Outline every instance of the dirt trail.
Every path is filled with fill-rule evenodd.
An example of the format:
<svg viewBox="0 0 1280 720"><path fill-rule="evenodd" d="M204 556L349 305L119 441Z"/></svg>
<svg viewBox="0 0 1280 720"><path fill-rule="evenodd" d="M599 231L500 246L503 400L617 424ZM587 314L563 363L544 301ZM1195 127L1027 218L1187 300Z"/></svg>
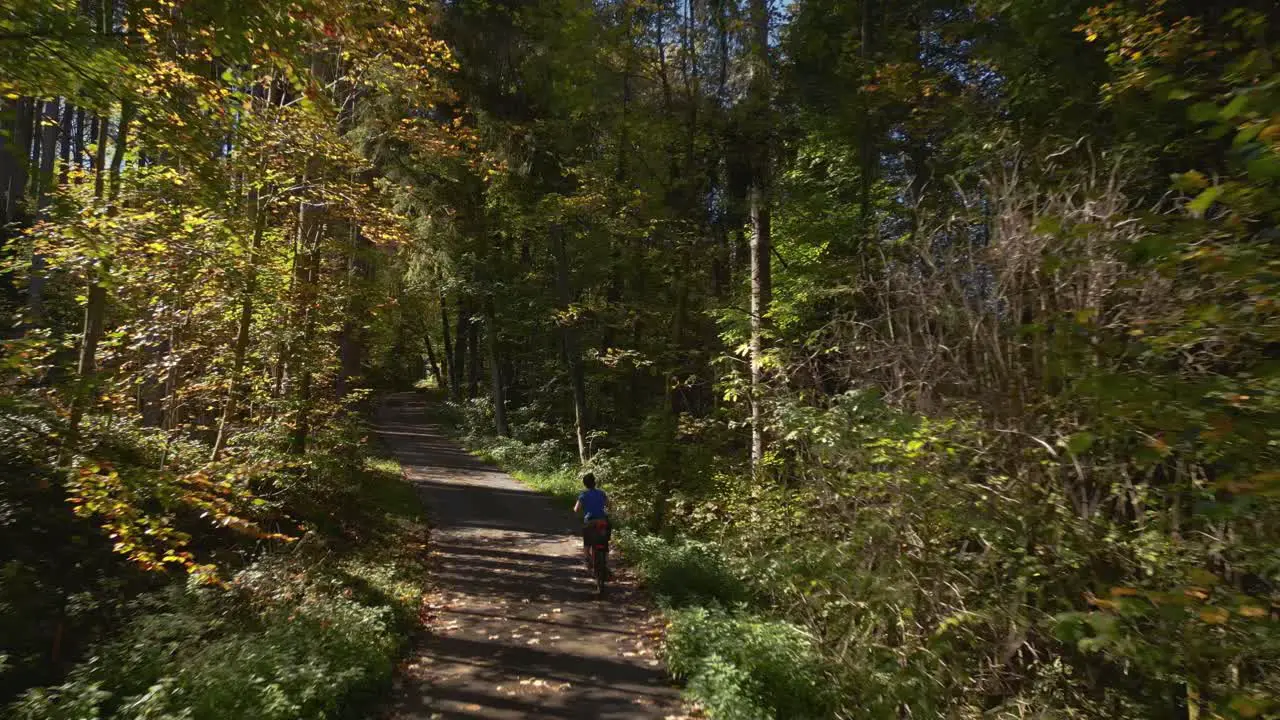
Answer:
<svg viewBox="0 0 1280 720"><path fill-rule="evenodd" d="M422 490L432 518L432 582L430 633L412 653L399 678L389 716L398 720L440 718L569 718L640 719L681 717L679 694L668 682L656 654L657 619L643 604L633 581L624 575L612 582L607 600L597 601L581 557L581 542L569 534L576 524L571 512L466 453L425 419L425 400L412 393L389 396L379 408L378 433L404 466L406 477Z"/></svg>

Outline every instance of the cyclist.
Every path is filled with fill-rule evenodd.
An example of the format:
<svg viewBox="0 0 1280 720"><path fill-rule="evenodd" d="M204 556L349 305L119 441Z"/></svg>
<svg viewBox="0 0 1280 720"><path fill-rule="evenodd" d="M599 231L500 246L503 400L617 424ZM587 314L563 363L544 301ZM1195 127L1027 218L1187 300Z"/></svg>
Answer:
<svg viewBox="0 0 1280 720"><path fill-rule="evenodd" d="M607 519L607 509L608 499L606 493L596 487L597 483L593 473L587 472L581 480L586 489L580 493L573 509L575 513L581 512L585 522L595 519Z"/></svg>
<svg viewBox="0 0 1280 720"><path fill-rule="evenodd" d="M584 548L589 564L593 537L592 528L593 521L604 521L606 525L604 542L608 542L609 533L607 508L608 500L606 493L596 487L596 480L593 474L589 472L582 477L582 483L586 489L579 494L573 509L574 513L582 513L584 525L583 533L584 541Z"/></svg>

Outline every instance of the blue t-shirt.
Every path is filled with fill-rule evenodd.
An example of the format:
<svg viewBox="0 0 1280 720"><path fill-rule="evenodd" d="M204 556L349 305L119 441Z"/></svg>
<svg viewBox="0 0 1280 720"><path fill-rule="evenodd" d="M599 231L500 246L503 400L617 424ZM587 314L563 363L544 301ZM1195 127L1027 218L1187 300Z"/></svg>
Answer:
<svg viewBox="0 0 1280 720"><path fill-rule="evenodd" d="M597 488L584 490L578 497L581 509L584 514L584 519L588 520L605 517L606 495L603 491Z"/></svg>

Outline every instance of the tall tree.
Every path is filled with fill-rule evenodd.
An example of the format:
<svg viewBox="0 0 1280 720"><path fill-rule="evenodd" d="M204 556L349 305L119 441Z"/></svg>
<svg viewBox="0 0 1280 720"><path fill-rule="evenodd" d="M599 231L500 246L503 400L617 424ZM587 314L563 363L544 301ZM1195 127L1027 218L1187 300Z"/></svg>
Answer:
<svg viewBox="0 0 1280 720"><path fill-rule="evenodd" d="M589 460L586 440L588 423L585 378L582 362L580 344L571 307L573 301L568 254L565 241L564 228L557 224L551 227L552 241L556 268L555 272L560 315L562 353L569 378L574 410L574 425L579 461L585 464Z"/></svg>
<svg viewBox="0 0 1280 720"><path fill-rule="evenodd" d="M763 460L766 450L766 424L763 408L765 391L766 349L772 291L772 253L771 214L772 154L770 31L772 13L768 0L750 0L749 10L750 30L748 39L749 51L750 83L747 116L750 129L751 177L750 191L751 243L751 321L750 348L752 459L757 465Z"/></svg>
<svg viewBox="0 0 1280 720"><path fill-rule="evenodd" d="M443 346L443 353L441 359L445 367L445 378L441 382L441 386L449 395L455 401L459 399L459 387L460 383L458 363L456 361L451 333L446 295L442 290L439 294L439 303L441 331Z"/></svg>

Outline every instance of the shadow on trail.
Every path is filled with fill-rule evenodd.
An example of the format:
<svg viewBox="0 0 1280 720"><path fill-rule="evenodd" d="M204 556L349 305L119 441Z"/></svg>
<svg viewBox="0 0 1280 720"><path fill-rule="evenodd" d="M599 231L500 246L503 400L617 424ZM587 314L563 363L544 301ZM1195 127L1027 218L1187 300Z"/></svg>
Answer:
<svg viewBox="0 0 1280 720"><path fill-rule="evenodd" d="M586 663L578 653L552 652L507 647L498 643L442 638L432 641L432 658L453 668L464 668L457 674L466 676L466 682L435 682L417 706L423 713L420 717L469 718L619 718L664 717L653 712L655 706L669 703L671 694L660 672L645 673L626 663L595 660ZM517 677L512 677L511 668L519 668Z"/></svg>
<svg viewBox="0 0 1280 720"><path fill-rule="evenodd" d="M607 627L565 623L539 619L522 619L521 623L534 623L548 627L576 629L602 633L610 633L631 636L635 636L639 633L630 630ZM476 611L454 609L449 612L453 614L495 619L509 619L508 616Z"/></svg>
<svg viewBox="0 0 1280 720"><path fill-rule="evenodd" d="M459 557L474 558L481 562L487 559L515 562L519 564L529 563L579 567L583 561L576 555L551 555L498 549L491 547L484 547L441 540L433 543L433 548L440 552Z"/></svg>
<svg viewBox="0 0 1280 720"><path fill-rule="evenodd" d="M655 654L655 639L643 631L651 619L632 580L620 576L605 600L598 600L582 559L578 523L569 509L529 489L448 441L439 427L423 420L427 405L413 396L396 396L383 405L378 430L405 467L405 476L424 498L432 518L430 632L401 677L402 689L392 711L394 718L589 718L633 720L679 716L678 691L669 686Z"/></svg>
<svg viewBox="0 0 1280 720"><path fill-rule="evenodd" d="M470 471L480 474L494 472L493 468L469 453L442 438L443 430L437 427L426 428L399 424L379 425L377 432L389 441L402 441L402 445L406 443L412 443L408 450L396 453L398 457L404 464L428 463L433 467L458 471Z"/></svg>

